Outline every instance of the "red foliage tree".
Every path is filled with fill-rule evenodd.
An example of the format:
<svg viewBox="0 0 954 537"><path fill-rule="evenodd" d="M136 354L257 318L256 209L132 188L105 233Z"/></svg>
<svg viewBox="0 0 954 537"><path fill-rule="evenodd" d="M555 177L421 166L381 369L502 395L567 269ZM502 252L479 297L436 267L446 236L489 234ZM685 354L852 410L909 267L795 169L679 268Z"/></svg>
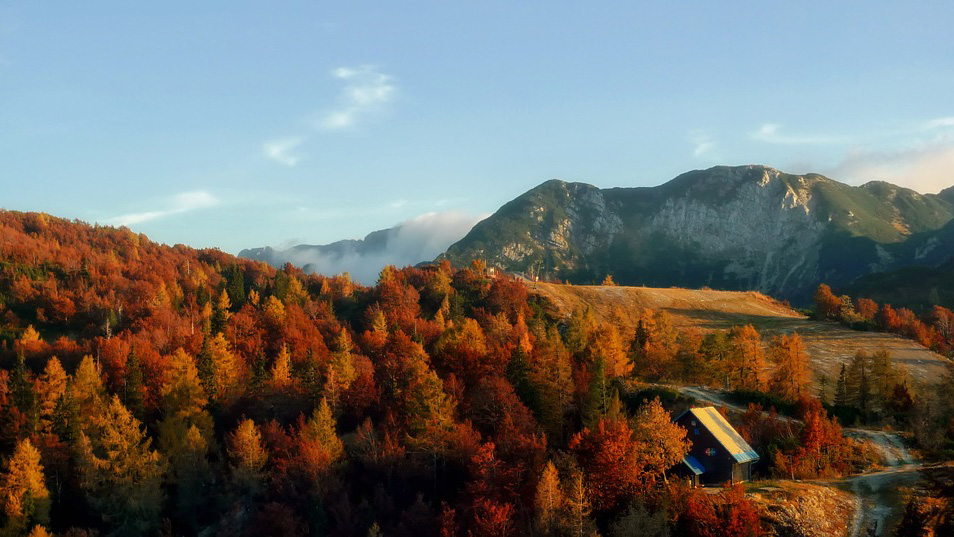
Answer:
<svg viewBox="0 0 954 537"><path fill-rule="evenodd" d="M575 455L586 477L587 485L591 492L594 506L598 509L611 509L624 503L637 494L643 475L643 469L637 451L639 447L633 437L633 432L624 420L600 420L593 430L585 429L573 437L569 444L569 448Z"/></svg>

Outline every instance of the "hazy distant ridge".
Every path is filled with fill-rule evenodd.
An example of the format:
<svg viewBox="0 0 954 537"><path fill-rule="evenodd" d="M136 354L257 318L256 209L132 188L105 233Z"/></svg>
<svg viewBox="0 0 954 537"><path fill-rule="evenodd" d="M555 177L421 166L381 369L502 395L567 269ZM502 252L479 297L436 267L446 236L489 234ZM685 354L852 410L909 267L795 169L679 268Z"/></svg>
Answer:
<svg viewBox="0 0 954 537"><path fill-rule="evenodd" d="M358 240L343 240L323 245L299 245L283 250L266 247L241 250L239 257L263 261L275 267L290 263L307 271L330 275L348 272L354 280L367 284L374 284L382 268L386 265L401 267L431 260L445 250L448 246L463 237L472 227L478 218L457 212L430 213L408 220L388 229L375 231Z"/></svg>

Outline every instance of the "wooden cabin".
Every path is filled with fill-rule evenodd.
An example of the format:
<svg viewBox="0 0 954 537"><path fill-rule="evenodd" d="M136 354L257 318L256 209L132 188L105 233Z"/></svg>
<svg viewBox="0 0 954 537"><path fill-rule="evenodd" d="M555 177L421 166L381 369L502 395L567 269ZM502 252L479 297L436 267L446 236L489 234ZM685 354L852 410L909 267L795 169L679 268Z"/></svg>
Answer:
<svg viewBox="0 0 954 537"><path fill-rule="evenodd" d="M735 483L750 480L752 464L759 460L759 456L715 408L711 407L691 408L673 421L687 430L687 437L693 445L681 464L672 469L673 474L686 478L692 485L707 484Z"/></svg>

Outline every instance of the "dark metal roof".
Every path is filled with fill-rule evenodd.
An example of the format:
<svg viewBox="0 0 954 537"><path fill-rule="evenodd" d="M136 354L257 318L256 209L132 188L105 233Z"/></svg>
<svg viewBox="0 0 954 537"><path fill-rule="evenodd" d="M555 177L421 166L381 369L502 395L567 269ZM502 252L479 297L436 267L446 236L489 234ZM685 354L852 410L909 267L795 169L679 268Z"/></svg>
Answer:
<svg viewBox="0 0 954 537"><path fill-rule="evenodd" d="M701 475L706 471L699 461L692 456L687 454L683 459L683 464L689 468L695 475Z"/></svg>

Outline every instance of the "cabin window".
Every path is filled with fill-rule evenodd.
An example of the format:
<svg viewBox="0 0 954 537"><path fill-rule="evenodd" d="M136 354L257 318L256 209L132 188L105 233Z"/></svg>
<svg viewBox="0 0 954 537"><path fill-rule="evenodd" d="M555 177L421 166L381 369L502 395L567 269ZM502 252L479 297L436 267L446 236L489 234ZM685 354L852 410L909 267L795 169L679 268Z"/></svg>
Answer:
<svg viewBox="0 0 954 537"><path fill-rule="evenodd" d="M699 429L697 428L694 429L694 434L697 435L699 435Z"/></svg>
<svg viewBox="0 0 954 537"><path fill-rule="evenodd" d="M711 457L716 455L716 449L714 448L707 448L705 452L706 454L707 455Z"/></svg>
<svg viewBox="0 0 954 537"><path fill-rule="evenodd" d="M697 424L698 423L694 420L691 420L691 424L694 428Z"/></svg>

